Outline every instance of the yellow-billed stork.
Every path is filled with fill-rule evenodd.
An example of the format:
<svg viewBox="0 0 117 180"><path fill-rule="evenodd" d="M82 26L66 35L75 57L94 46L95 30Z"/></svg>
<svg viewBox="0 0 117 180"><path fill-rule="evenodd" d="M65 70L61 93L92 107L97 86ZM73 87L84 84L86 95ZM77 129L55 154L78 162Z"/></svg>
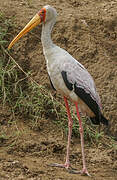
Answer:
<svg viewBox="0 0 117 180"><path fill-rule="evenodd" d="M70 166L69 155L70 145L72 130L73 121L72 120L68 103L67 99L69 98L75 105L76 109L77 116L79 121L79 129L81 137L82 158L83 160L83 168L80 172L79 170L78 173L89 175L89 174L86 167L84 149L84 145L83 130L82 123L80 118L79 109L86 115L89 116L93 124L98 125L101 123L108 125L108 120L102 115L101 110L101 103L100 98L96 90L96 88L93 79L84 66L71 56L68 52L54 44L51 38L51 32L54 25L56 21L57 13L55 9L49 5L46 5L40 10L24 28L13 40L10 44L8 48L9 50L13 45L13 44L29 31L39 24L42 24L42 32L41 39L43 47L43 52L45 56L47 66L47 70L50 78L51 83L55 90L56 90L61 93L64 98L65 105L67 110L68 118L68 126L69 128L68 137L67 152L65 164L52 164L52 166L61 167L65 167L67 170ZM73 170L72 171L72 172L77 173L77 171Z"/></svg>

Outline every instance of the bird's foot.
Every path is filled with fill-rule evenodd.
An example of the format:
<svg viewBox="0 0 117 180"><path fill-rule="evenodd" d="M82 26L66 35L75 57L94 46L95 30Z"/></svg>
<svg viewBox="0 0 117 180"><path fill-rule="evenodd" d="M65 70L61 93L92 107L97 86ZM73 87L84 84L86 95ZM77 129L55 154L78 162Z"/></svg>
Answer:
<svg viewBox="0 0 117 180"><path fill-rule="evenodd" d="M70 163L61 164L55 163L51 163L53 164L49 164L49 166L54 167L64 168L70 173L74 173L74 175L77 171L77 169L73 168L70 164Z"/></svg>
<svg viewBox="0 0 117 180"><path fill-rule="evenodd" d="M54 167L66 168L67 170L70 166L70 164L69 163L61 164L55 163L51 163L53 164L49 164L49 166Z"/></svg>
<svg viewBox="0 0 117 180"><path fill-rule="evenodd" d="M92 176L87 172L89 171L85 168L84 168L81 170L81 174L89 176Z"/></svg>
<svg viewBox="0 0 117 180"><path fill-rule="evenodd" d="M88 172L86 168L84 168L80 171L78 171L72 168L72 169L67 170L69 171L69 173L75 174L79 174L84 175L91 176Z"/></svg>
<svg viewBox="0 0 117 180"><path fill-rule="evenodd" d="M88 172L86 168L84 168L80 171L76 171L78 170L74 168L69 164L71 163L60 164L56 163L52 163L52 164L47 165L53 167L66 168L69 173L74 174L79 174L84 175L91 176Z"/></svg>

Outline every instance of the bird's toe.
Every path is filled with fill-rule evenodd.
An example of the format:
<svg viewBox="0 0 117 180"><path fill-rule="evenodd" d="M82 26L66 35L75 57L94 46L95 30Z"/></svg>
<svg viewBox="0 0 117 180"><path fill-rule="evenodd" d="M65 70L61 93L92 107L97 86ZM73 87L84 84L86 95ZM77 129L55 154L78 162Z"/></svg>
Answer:
<svg viewBox="0 0 117 180"><path fill-rule="evenodd" d="M48 166L55 167L66 168L66 165L64 164L52 163L53 164L49 164Z"/></svg>
<svg viewBox="0 0 117 180"><path fill-rule="evenodd" d="M91 176L88 172L86 168L84 171L84 169L80 171L76 170L78 169L73 168L69 168L68 171L70 174L80 174L86 176L84 175L88 176L92 177Z"/></svg>

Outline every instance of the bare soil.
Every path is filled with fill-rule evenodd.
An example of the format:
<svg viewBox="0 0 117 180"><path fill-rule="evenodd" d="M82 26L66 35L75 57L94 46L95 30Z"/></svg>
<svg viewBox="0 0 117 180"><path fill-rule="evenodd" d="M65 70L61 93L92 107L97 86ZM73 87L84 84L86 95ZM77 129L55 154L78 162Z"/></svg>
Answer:
<svg viewBox="0 0 117 180"><path fill-rule="evenodd" d="M110 121L110 128L107 134L114 136L117 140L117 58L117 0L65 0L48 0L43 1L39 0L20 0L22 1L14 0L0 0L0 10L5 14L7 18L11 18L15 15L14 22L16 25L11 40L42 7L47 4L51 5L57 9L58 15L57 22L53 31L52 38L56 44L65 49L85 66L94 78L96 85L102 101L104 114ZM74 174L70 174L64 169L60 169L47 166L47 164L54 162L64 162L65 157L67 137L63 133L51 120L45 119L40 123L40 127L37 131L32 130L25 119L18 118L11 125L7 122L12 118L7 107L0 107L0 122L2 131L6 133L9 138L0 138L0 179L19 180L44 180L48 179L55 180L72 180L80 179L78 180L91 179L88 177ZM41 27L36 27L33 31L29 33L14 46L14 57L24 70L31 70L33 74L33 78L40 84L43 84L48 87L49 86L49 82L46 69L45 60L43 55L41 42L40 38L41 34ZM85 148L87 165L89 173L92 175L92 179L99 180L113 180L117 179L117 151L107 147L101 142L97 145L94 144L90 145L86 141ZM81 170L82 166L80 139L74 137L71 146L71 164L77 169Z"/></svg>

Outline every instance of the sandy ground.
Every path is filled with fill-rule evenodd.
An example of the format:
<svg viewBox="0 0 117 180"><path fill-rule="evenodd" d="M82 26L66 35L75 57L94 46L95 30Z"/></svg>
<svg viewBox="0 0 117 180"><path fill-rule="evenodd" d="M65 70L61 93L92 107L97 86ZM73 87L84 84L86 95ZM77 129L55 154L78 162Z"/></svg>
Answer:
<svg viewBox="0 0 117 180"><path fill-rule="evenodd" d="M17 0L0 0L0 10L9 18L15 16L14 21L16 28L11 39L15 36L36 13L43 6L47 4L51 5L57 9L58 15L57 22L53 31L52 38L56 44L65 49L85 66L94 78L96 85L102 101L104 114L110 121L110 129L108 133L117 138L117 56L117 0L83 0L85 1L79 0L57 0L59 1L51 0L46 1L36 0L31 1L21 0L20 2ZM66 137L63 136L60 129L56 130L56 126L52 122L45 119L42 126L41 130L37 131L31 130L24 119L17 119L13 126L10 128L8 124L4 124L0 127L6 130L8 134L17 132L20 132L19 138L11 138L0 143L0 179L18 179L23 179L44 180L48 179L55 180L72 180L80 179L78 180L90 179L90 177L81 176L81 175L70 174L64 169L59 169L47 166L47 164L54 162L58 162L62 163L65 157L66 145ZM46 69L45 60L42 51L42 47L40 38L41 34L41 27L37 27L14 46L14 51L13 56L25 70L32 70L33 77L37 82L48 86L49 82ZM87 164L89 172L92 176L92 179L98 180L117 179L117 152L101 144L89 146L87 141L85 147ZM71 157L70 155L71 162L75 168L81 169L82 165L81 157L80 140L73 138L71 150ZM0 122L7 120L10 116L5 108L5 110L0 110ZM30 2L30 7L28 2Z"/></svg>

